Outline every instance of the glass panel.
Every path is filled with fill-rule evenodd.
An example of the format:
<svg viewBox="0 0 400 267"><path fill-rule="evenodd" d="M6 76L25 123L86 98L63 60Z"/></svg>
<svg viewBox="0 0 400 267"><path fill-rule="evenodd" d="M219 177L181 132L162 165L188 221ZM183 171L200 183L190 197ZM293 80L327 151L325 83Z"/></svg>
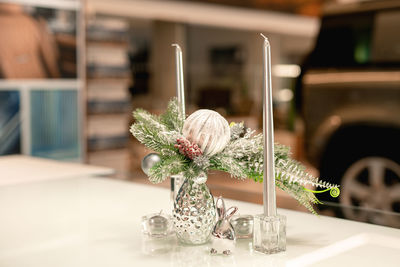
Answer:
<svg viewBox="0 0 400 267"><path fill-rule="evenodd" d="M0 155L16 154L21 152L20 141L20 135L21 131L20 126L20 95L18 91L0 91Z"/></svg>
<svg viewBox="0 0 400 267"><path fill-rule="evenodd" d="M400 34L398 34L398 31L400 23L400 11L394 11L382 12L377 15L375 21L375 26L373 40L373 44L372 57L374 61L379 62L393 62L400 61Z"/></svg>
<svg viewBox="0 0 400 267"><path fill-rule="evenodd" d="M364 14L335 17L328 17L322 20L321 31L318 37L317 45L314 51L311 55L310 62L311 66L316 67L333 67L337 66L350 67L361 65L369 63L370 59L371 37L373 21L373 13Z"/></svg>
<svg viewBox="0 0 400 267"><path fill-rule="evenodd" d="M12 3L0 3L0 27L1 31L0 46L0 78L9 79L33 79L56 78L77 78L76 32L76 18L77 12L73 10L65 10L49 8L37 7Z"/></svg>
<svg viewBox="0 0 400 267"><path fill-rule="evenodd" d="M78 159L80 156L80 146L78 130L78 114L77 91L73 90L60 90L56 91L44 90L36 90L31 92L31 133L32 155L37 156L56 159Z"/></svg>
<svg viewBox="0 0 400 267"><path fill-rule="evenodd" d="M400 21L400 10L371 13L353 14L346 16L334 16L323 19L321 26L321 31L318 37L316 48L310 57L310 63L312 67L349 67L381 65L384 63L398 63L400 60L400 36L397 32Z"/></svg>

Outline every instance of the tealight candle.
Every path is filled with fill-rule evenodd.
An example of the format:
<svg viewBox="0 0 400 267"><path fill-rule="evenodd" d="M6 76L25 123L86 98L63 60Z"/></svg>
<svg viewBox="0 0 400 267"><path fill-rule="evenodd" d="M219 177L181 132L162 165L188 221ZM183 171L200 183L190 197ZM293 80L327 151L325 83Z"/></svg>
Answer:
<svg viewBox="0 0 400 267"><path fill-rule="evenodd" d="M172 233L172 220L171 216L159 213L155 214L151 214L142 217L142 230L143 234L153 237L164 237Z"/></svg>
<svg viewBox="0 0 400 267"><path fill-rule="evenodd" d="M252 238L253 236L253 216L251 215L236 215L232 217L231 222L235 232L236 238L241 239Z"/></svg>
<svg viewBox="0 0 400 267"><path fill-rule="evenodd" d="M161 234L165 232L167 228L168 224L168 222L166 218L162 216L158 215L154 215L156 216L151 217L148 222L151 232L155 234Z"/></svg>

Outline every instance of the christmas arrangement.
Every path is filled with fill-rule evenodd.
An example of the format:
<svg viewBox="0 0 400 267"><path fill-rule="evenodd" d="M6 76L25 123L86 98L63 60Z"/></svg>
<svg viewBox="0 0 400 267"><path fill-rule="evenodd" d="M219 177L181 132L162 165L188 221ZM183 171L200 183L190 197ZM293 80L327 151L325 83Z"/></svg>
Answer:
<svg viewBox="0 0 400 267"><path fill-rule="evenodd" d="M263 134L257 134L254 130L245 127L243 123L229 123L220 114L211 110L198 110L186 118L178 105L177 98L169 102L167 110L159 116L150 113L142 109L135 110L133 114L135 122L130 129L131 133L144 145L158 154L158 159L148 172L149 180L154 183L159 183L171 176L181 174L187 179L199 184L206 182L208 170L217 170L230 173L232 177L239 179L251 179L257 182L263 182ZM303 165L290 157L290 148L276 143L274 147L275 161L275 182L278 187L286 192L307 208L311 212L316 214L312 204L321 203L317 198L314 193L329 191L332 197L337 197L340 193L338 186L321 180L308 173ZM305 188L309 186L322 188L322 191L315 191Z"/></svg>

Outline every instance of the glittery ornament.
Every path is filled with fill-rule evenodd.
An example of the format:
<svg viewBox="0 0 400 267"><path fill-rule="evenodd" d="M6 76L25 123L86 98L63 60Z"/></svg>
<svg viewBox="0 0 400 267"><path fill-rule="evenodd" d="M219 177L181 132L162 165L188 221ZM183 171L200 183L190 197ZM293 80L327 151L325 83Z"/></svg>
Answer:
<svg viewBox="0 0 400 267"><path fill-rule="evenodd" d="M143 158L143 159L141 163L141 167L143 171L147 176L149 171L156 163L157 163L161 161L161 160L160 156L156 153L151 153L147 155Z"/></svg>
<svg viewBox="0 0 400 267"><path fill-rule="evenodd" d="M205 155L211 156L223 150L228 143L230 139L230 128L228 122L218 113L214 111L205 109L202 109L195 112L188 117L185 122L183 126L183 133L184 137L192 143L197 144Z"/></svg>
<svg viewBox="0 0 400 267"><path fill-rule="evenodd" d="M244 135L246 131L244 126L243 123L244 122L239 123L235 123L233 121L230 125L231 140L236 140Z"/></svg>
<svg viewBox="0 0 400 267"><path fill-rule="evenodd" d="M207 169L209 168L211 164L209 158L207 156L202 155L195 157L193 160L193 161L199 168L203 169Z"/></svg>

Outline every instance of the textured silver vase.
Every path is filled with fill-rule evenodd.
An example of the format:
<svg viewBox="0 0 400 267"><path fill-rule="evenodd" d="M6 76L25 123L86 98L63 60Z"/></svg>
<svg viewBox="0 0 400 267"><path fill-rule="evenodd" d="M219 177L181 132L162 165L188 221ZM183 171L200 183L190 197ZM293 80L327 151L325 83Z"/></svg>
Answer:
<svg viewBox="0 0 400 267"><path fill-rule="evenodd" d="M186 244L195 245L206 243L210 238L212 230L216 221L216 214L213 196L205 183L198 184L186 178L178 193L174 202L173 217L174 226L177 237L179 241Z"/></svg>

